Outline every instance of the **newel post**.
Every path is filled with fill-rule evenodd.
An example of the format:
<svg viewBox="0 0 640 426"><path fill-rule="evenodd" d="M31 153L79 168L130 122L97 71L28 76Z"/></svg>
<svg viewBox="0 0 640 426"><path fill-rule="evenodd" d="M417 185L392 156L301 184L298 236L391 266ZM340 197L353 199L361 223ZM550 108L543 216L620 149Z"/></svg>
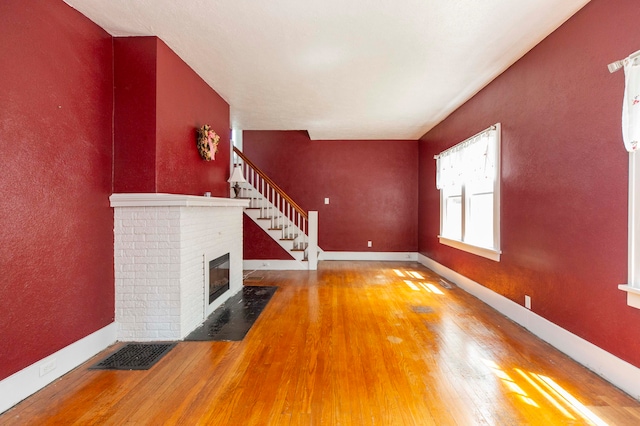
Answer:
<svg viewBox="0 0 640 426"><path fill-rule="evenodd" d="M317 270L318 258L318 211L308 211L308 246L307 250L308 256L308 264L309 270Z"/></svg>

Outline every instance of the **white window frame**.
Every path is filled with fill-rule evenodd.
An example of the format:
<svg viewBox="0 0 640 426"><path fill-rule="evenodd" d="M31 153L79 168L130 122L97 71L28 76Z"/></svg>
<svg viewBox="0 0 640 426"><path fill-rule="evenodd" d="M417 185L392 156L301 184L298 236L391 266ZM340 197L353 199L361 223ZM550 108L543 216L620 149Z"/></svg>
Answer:
<svg viewBox="0 0 640 426"><path fill-rule="evenodd" d="M627 305L636 308L640 309L640 268L640 185L638 184L640 177L640 155L635 151L629 153L629 174L628 199L628 283L619 285L619 289L627 292Z"/></svg>
<svg viewBox="0 0 640 426"><path fill-rule="evenodd" d="M469 200L470 198L466 192L464 182L462 185L462 213L461 224L462 236L460 240L444 237L443 233L444 219L446 214L445 191L443 188L439 188L440 194L440 234L438 237L441 244L456 248L495 261L499 261L501 253L500 246L500 209L501 153L501 123L496 124L471 137L449 149L452 149L462 146L477 137L489 131L496 131L496 145L494 150L495 172L493 182L493 247L484 247L472 244L465 240L465 224L469 222ZM435 157L437 160L449 148Z"/></svg>

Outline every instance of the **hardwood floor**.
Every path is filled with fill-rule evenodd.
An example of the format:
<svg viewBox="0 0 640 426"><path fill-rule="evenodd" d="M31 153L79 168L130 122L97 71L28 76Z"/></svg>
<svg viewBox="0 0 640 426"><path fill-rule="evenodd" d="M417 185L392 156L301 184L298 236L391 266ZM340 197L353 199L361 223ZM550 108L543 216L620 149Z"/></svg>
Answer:
<svg viewBox="0 0 640 426"><path fill-rule="evenodd" d="M280 287L243 342L181 342L149 371L88 371L88 367L120 347L116 345L0 416L1 425L83 425L104 424L161 425L486 425L560 425L579 424L640 425L640 403L598 377L460 289L442 285L441 278L417 263L373 262L321 262L318 272L280 271L255 271L250 277L263 277L250 285L276 285Z"/></svg>

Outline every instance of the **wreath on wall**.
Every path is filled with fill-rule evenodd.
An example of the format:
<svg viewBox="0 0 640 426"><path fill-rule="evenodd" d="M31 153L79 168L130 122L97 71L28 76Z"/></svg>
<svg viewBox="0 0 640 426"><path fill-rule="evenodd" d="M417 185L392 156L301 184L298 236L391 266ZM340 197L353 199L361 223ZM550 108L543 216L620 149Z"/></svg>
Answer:
<svg viewBox="0 0 640 426"><path fill-rule="evenodd" d="M218 150L218 145L220 137L213 131L209 125L204 125L198 129L197 146L200 156L206 161L215 160L215 155Z"/></svg>

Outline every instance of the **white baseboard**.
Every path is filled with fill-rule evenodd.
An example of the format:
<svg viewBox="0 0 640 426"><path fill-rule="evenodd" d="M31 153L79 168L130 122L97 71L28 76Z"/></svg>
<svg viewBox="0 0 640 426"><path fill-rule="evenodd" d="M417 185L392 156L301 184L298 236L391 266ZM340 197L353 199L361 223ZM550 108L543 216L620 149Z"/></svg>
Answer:
<svg viewBox="0 0 640 426"><path fill-rule="evenodd" d="M318 257L319 261L327 260L328 261L418 261L418 253L414 252L361 252L321 251ZM274 260L267 259L263 260L243 260L243 270L308 270L307 262L301 262L294 260Z"/></svg>
<svg viewBox="0 0 640 426"><path fill-rule="evenodd" d="M556 348L635 398L640 400L640 369L540 316L520 305L508 299L472 280L419 253L418 261L422 264L476 297L533 333Z"/></svg>
<svg viewBox="0 0 640 426"><path fill-rule="evenodd" d="M0 413L7 410L89 359L112 344L116 342L116 324L112 323L107 326L83 338L0 381ZM51 368L50 371L41 376L41 368Z"/></svg>
<svg viewBox="0 0 640 426"><path fill-rule="evenodd" d="M243 269L246 270L308 270L307 262L300 262L296 260L272 260L243 260Z"/></svg>
<svg viewBox="0 0 640 426"><path fill-rule="evenodd" d="M418 253L414 252L363 252L329 251L325 251L319 256L319 260L343 260L350 261L348 260L357 261L418 261Z"/></svg>

